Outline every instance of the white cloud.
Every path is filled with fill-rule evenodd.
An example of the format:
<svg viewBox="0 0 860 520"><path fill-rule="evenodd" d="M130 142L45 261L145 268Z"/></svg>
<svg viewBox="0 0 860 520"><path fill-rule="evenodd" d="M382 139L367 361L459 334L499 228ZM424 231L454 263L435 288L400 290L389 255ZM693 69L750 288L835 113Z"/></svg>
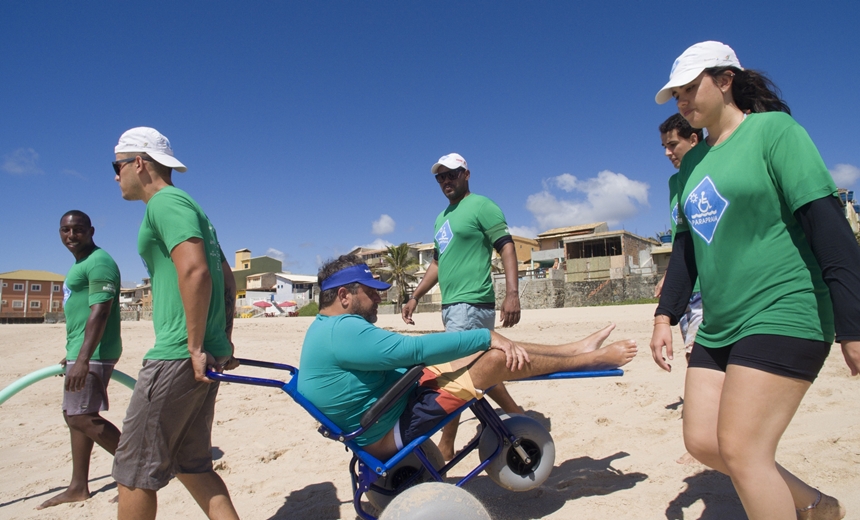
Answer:
<svg viewBox="0 0 860 520"><path fill-rule="evenodd" d="M265 255L279 260L283 262L286 258L287 255L283 252L273 248L268 248Z"/></svg>
<svg viewBox="0 0 860 520"><path fill-rule="evenodd" d="M525 207L534 215L540 228L546 229L606 221L610 226L637 215L640 206L647 206L649 185L643 182L633 180L620 173L603 170L596 177L580 180L574 176L566 173L547 180L544 191L528 196ZM557 187L568 193L572 192L584 194L584 199L580 197L570 200L557 198L549 189L553 187Z"/></svg>
<svg viewBox="0 0 860 520"><path fill-rule="evenodd" d="M31 148L22 148L4 156L2 169L8 173L18 175L42 174L44 173L37 165L39 155Z"/></svg>
<svg viewBox="0 0 860 520"><path fill-rule="evenodd" d="M849 164L837 164L835 167L829 170L837 187L844 188L852 187L855 182L860 178L860 168Z"/></svg>
<svg viewBox="0 0 860 520"><path fill-rule="evenodd" d="M392 246L394 244L382 238L378 238L372 242L368 244L358 246L354 246L352 249L359 247L370 249L384 249L388 246Z"/></svg>
<svg viewBox="0 0 860 520"><path fill-rule="evenodd" d="M86 177L75 170L69 169L65 169L61 170L62 175L66 175L78 178L82 180L88 180L87 177Z"/></svg>
<svg viewBox="0 0 860 520"><path fill-rule="evenodd" d="M508 229L511 235L519 236L527 238L536 238L538 233L537 229L533 227L523 226L508 226Z"/></svg>
<svg viewBox="0 0 860 520"><path fill-rule="evenodd" d="M393 218L386 214L382 214L379 219L372 223L372 233L376 235L384 235L392 233L395 229L395 222Z"/></svg>

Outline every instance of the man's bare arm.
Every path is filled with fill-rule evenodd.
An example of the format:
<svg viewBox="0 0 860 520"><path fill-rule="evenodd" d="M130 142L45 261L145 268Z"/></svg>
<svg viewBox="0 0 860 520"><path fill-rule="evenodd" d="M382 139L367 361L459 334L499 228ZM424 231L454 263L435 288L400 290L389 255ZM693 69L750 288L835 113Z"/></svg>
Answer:
<svg viewBox="0 0 860 520"><path fill-rule="evenodd" d="M502 327L511 327L519 322L521 314L518 287L518 274L516 252L514 242L508 242L502 248L501 253L502 263L504 267L506 284L506 293L501 308Z"/></svg>
<svg viewBox="0 0 860 520"><path fill-rule="evenodd" d="M65 390L75 392L83 390L89 370L89 362L96 348L102 339L111 310L113 299L103 302L91 305L91 312L86 322L83 342L75 362L65 378Z"/></svg>
<svg viewBox="0 0 860 520"><path fill-rule="evenodd" d="M195 377L198 381L212 382L206 375L207 367L215 365L214 358L204 350L204 341L209 305L212 289L212 284L204 245L201 238L192 238L177 245L171 252L171 257L176 268L179 289L186 317L186 324L188 339L188 347L195 373Z"/></svg>
<svg viewBox="0 0 860 520"><path fill-rule="evenodd" d="M226 332L228 337L232 342L232 335L235 310L237 287L230 265L225 261L221 264L224 281L225 292L224 293L225 302Z"/></svg>
<svg viewBox="0 0 860 520"><path fill-rule="evenodd" d="M413 293L414 300L410 300L403 305L401 313L403 321L408 324L413 324L412 315L417 305L417 300L429 292L438 281L438 262L434 259L427 268L427 271Z"/></svg>

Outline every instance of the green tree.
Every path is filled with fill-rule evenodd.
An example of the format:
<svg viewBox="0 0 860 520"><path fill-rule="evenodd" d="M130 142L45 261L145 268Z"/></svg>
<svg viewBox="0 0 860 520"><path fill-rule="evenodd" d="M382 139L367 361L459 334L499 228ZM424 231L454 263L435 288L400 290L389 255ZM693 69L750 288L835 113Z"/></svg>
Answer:
<svg viewBox="0 0 860 520"><path fill-rule="evenodd" d="M409 254L409 247L405 242L397 246L387 246L387 254L382 257L385 265L374 269L375 272L386 282L392 284L392 289L397 296L396 301L399 310L402 305L406 300L408 284L418 280L414 273L418 270L419 266L417 259Z"/></svg>

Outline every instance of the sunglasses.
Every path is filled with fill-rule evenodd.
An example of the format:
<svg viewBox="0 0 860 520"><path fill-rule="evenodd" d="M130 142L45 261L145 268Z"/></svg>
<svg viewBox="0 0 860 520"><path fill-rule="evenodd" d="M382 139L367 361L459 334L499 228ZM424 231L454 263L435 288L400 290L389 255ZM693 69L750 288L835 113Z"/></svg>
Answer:
<svg viewBox="0 0 860 520"><path fill-rule="evenodd" d="M463 168L457 168L459 169L439 173L434 176L438 184L440 184L448 180L454 181L460 177L464 170Z"/></svg>
<svg viewBox="0 0 860 520"><path fill-rule="evenodd" d="M150 158L141 156L135 156L135 157L114 161L111 163L115 172L115 175L119 175L122 168L124 164L132 162L138 157L145 161L153 162Z"/></svg>

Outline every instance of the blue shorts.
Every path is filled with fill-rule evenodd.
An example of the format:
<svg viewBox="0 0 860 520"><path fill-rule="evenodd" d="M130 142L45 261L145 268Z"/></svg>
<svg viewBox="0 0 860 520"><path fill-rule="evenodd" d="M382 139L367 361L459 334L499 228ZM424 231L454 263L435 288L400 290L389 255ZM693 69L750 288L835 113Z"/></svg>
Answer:
<svg viewBox="0 0 860 520"><path fill-rule="evenodd" d="M411 392L407 404L394 429L395 444L399 450L413 440L431 431L440 422L463 405L475 398L481 398L483 394L482 390L475 389L468 371L469 366L453 371L449 363L426 367L417 387Z"/></svg>
<svg viewBox="0 0 860 520"><path fill-rule="evenodd" d="M443 305L442 314L442 318L446 332L452 332L479 329L483 329L494 330L494 326L496 317L494 304L486 304L454 303L456 304Z"/></svg>

